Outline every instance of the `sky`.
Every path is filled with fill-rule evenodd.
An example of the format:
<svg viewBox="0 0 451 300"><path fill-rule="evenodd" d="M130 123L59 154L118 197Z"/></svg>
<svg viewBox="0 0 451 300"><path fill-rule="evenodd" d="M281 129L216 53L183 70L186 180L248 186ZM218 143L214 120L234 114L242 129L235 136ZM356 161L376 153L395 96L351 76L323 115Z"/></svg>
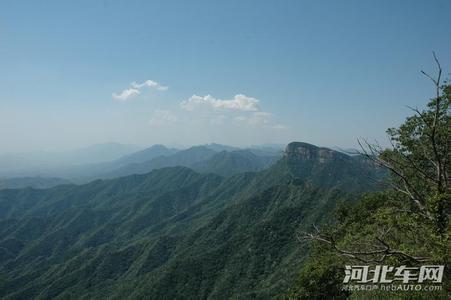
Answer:
<svg viewBox="0 0 451 300"><path fill-rule="evenodd" d="M0 152L59 151L105 142L146 145L159 143L173 145L193 145L213 142L239 146L268 143L285 144L292 141L302 141L324 146L355 147L359 137L387 144L386 128L399 125L411 112L406 106L422 108L433 94L433 85L420 73L421 69L435 75L432 51L436 51L445 72L451 71L451 1L444 0L420 1L346 1L263 1L235 0L223 1L106 1L40 1L0 0Z"/></svg>

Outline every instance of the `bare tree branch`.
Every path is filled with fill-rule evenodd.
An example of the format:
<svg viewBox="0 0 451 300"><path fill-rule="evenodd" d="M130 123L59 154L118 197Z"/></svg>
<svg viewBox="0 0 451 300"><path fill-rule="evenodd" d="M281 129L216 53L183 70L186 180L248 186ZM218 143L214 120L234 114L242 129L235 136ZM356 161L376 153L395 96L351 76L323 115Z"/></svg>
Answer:
<svg viewBox="0 0 451 300"><path fill-rule="evenodd" d="M328 245L338 253L343 256L361 261L367 263L377 263L384 262L388 258L394 256L404 258L416 263L429 261L431 258L425 257L413 256L403 251L392 249L387 242L382 239L387 234L391 228L383 232L380 237L376 237L375 240L379 243L374 245L375 250L361 251L354 251L343 249L337 246L333 238L322 234L316 225L314 225L315 233L303 232L299 232L297 237L299 241L303 242L306 241L317 241Z"/></svg>
<svg viewBox="0 0 451 300"><path fill-rule="evenodd" d="M427 209L425 205L426 201L419 191L418 192L413 184L409 181L408 177L404 174L402 170L394 165L394 161L388 159L381 159L381 147L377 144L371 144L363 138L363 141L358 138L358 142L362 150L363 155L364 155L378 165L387 169L398 177L402 181L403 185L402 187L397 186L393 185L392 187L398 191L408 196L423 213L428 216L429 219L433 219L432 215Z"/></svg>
<svg viewBox="0 0 451 300"><path fill-rule="evenodd" d="M439 61L434 51L433 56L438 68L438 72L437 79L434 79L424 71L420 71L434 82L436 92L435 107L433 122L431 127L431 131L430 138L431 142L436 163L436 169L438 181L438 188L439 194L445 190L442 185L443 181L443 173L446 173L446 170L443 169L442 158L438 150L436 138L437 124L439 118L441 99L440 93L441 85L441 81L442 69ZM445 186L448 184L445 182Z"/></svg>

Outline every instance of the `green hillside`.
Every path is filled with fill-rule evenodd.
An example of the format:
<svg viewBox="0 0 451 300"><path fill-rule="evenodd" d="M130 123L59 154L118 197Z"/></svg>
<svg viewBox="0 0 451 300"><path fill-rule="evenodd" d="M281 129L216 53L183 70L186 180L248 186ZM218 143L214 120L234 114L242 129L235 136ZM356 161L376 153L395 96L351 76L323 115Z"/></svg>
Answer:
<svg viewBox="0 0 451 300"><path fill-rule="evenodd" d="M188 167L200 173L212 173L224 176L229 176L245 172L253 172L262 170L275 163L280 156L273 153L269 154L262 153L261 155L254 154L253 149L241 150L229 149L225 146L213 144L213 146L209 145L205 146L195 146L175 153L171 155L163 155L138 163L132 163L124 165L112 171L103 174L102 177L107 178L112 178L120 176L125 176L133 174L144 174L156 169L167 167L182 166ZM221 150L219 153L215 150Z"/></svg>
<svg viewBox="0 0 451 300"><path fill-rule="evenodd" d="M276 162L279 157L275 156L259 156L248 150L238 150L229 152L225 151L222 151L216 154L208 160L198 162L191 165L191 168L202 173L213 173L225 176L229 176L245 172L254 172L262 170L270 166Z"/></svg>
<svg viewBox="0 0 451 300"><path fill-rule="evenodd" d="M295 237L296 230L326 221L338 200L351 201L357 194L369 189L372 181L363 175L351 180L349 176L371 173L368 164L337 160L332 157L322 158L293 155L289 150L303 151L312 145L291 143L284 158L268 169L252 173L242 173L228 177L211 174L201 174L185 167L161 168L144 175L135 175L109 180L98 180L81 186L65 185L45 190L23 189L0 191L0 297L15 299L47 298L168 298L245 298L278 296L293 284L307 250L298 243ZM307 169L303 163L323 166L319 170ZM339 167L341 172L330 173ZM374 175L379 172L373 168Z"/></svg>

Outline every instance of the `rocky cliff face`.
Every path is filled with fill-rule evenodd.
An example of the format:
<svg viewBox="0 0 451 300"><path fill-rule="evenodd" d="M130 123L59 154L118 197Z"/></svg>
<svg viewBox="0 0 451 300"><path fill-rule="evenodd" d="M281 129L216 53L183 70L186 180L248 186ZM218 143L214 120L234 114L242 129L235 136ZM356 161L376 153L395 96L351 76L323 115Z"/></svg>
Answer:
<svg viewBox="0 0 451 300"><path fill-rule="evenodd" d="M290 174L298 180L311 183L315 186L334 188L348 192L356 192L363 187L369 190L374 189L374 180L379 178L382 180L386 175L384 171L377 168L365 158L361 156L350 156L340 152L327 148L315 146L307 143L297 142L291 142L286 148L284 158L280 161L279 165L288 169Z"/></svg>
<svg viewBox="0 0 451 300"><path fill-rule="evenodd" d="M331 160L336 160L338 159L345 160L350 158L347 155L327 148L319 147L307 143L299 142L293 142L288 144L285 150L285 156L291 159L304 160L312 160L317 161L321 163L324 163Z"/></svg>

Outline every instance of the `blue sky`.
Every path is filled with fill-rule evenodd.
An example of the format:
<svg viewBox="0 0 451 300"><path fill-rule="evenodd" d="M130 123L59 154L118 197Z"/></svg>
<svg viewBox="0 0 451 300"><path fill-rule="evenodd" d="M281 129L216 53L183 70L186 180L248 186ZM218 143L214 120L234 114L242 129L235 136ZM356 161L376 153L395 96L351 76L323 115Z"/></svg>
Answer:
<svg viewBox="0 0 451 300"><path fill-rule="evenodd" d="M364 137L385 143L385 128L399 125L410 112L405 105L422 107L433 94L431 83L420 74L420 70L435 72L431 52L436 51L445 70L449 72L451 65L451 1L443 1L145 1L2 1L0 8L0 152L69 149L102 142L115 142L148 145L156 143L177 144L196 144L215 142L237 145L264 143L285 143L295 140L330 146L355 147L357 138Z"/></svg>

